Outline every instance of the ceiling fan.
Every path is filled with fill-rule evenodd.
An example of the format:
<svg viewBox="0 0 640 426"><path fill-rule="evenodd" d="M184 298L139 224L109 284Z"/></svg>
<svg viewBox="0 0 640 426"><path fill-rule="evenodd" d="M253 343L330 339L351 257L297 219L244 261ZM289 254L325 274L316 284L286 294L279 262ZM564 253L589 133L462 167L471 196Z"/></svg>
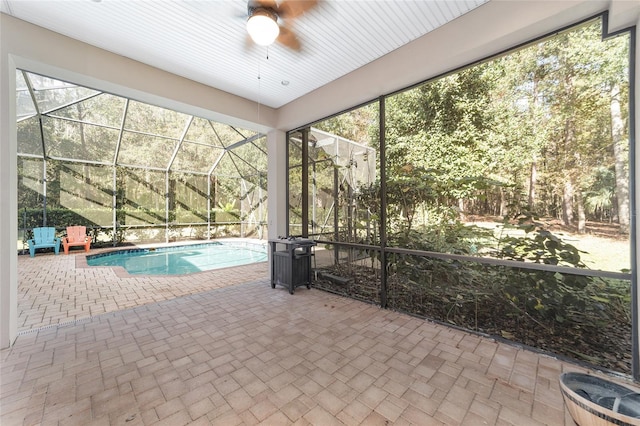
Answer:
<svg viewBox="0 0 640 426"><path fill-rule="evenodd" d="M278 21L290 20L296 18L315 7L319 0L249 0L247 7L248 11L247 30L253 41L258 45L267 46L276 41L285 46L294 50L300 50L301 45L299 40L295 33L282 23L281 25Z"/></svg>

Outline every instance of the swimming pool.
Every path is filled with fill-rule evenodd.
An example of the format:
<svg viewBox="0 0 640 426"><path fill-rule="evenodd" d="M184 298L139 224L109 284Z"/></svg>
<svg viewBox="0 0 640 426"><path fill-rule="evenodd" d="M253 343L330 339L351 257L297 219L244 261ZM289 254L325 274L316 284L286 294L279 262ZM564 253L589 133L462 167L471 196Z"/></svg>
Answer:
<svg viewBox="0 0 640 426"><path fill-rule="evenodd" d="M213 242L211 243L142 249L130 249L108 252L87 256L87 265L92 266L120 266L125 268L129 274L160 275L174 275L185 274L242 265L258 262L267 261L267 253L266 246L260 244L242 243L229 243Z"/></svg>

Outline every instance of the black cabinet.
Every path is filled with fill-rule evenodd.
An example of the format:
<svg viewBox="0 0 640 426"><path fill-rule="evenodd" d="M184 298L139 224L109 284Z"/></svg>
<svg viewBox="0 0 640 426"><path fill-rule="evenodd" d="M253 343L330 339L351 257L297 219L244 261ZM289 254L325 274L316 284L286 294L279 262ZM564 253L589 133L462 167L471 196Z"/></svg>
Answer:
<svg viewBox="0 0 640 426"><path fill-rule="evenodd" d="M290 294L294 293L296 287L304 285L310 289L312 278L312 273L311 260L313 256L313 248L316 244L315 241L302 238L283 238L277 239L269 240L271 259L271 285L273 289L277 285L285 286L289 290Z"/></svg>

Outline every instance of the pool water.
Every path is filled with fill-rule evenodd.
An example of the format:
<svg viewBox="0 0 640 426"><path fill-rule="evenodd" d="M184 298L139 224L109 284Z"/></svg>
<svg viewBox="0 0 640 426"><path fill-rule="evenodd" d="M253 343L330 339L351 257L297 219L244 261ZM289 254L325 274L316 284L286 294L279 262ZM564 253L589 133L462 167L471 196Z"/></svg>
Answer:
<svg viewBox="0 0 640 426"><path fill-rule="evenodd" d="M247 264L266 261L267 257L266 247L258 244L239 244L215 242L211 243L147 249L136 249L120 250L87 256L87 262L89 266L120 266L125 268L129 274L160 275L173 275L186 274Z"/></svg>

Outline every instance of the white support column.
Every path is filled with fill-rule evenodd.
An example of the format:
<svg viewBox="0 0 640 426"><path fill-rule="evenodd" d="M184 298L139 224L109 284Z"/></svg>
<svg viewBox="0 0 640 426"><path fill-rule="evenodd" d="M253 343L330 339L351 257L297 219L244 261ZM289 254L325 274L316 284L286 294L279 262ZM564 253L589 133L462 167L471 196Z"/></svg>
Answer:
<svg viewBox="0 0 640 426"><path fill-rule="evenodd" d="M286 133L279 130L272 130L267 135L268 173L267 171L268 207L268 239L273 239L287 234L287 225L286 221L287 215L287 189L286 184L287 180Z"/></svg>
<svg viewBox="0 0 640 426"><path fill-rule="evenodd" d="M3 53L0 57L0 225L0 348L6 348L13 344L17 336L17 289L18 285L17 272L17 240L18 236L17 199L17 138L16 134L15 77L16 69L11 56Z"/></svg>

